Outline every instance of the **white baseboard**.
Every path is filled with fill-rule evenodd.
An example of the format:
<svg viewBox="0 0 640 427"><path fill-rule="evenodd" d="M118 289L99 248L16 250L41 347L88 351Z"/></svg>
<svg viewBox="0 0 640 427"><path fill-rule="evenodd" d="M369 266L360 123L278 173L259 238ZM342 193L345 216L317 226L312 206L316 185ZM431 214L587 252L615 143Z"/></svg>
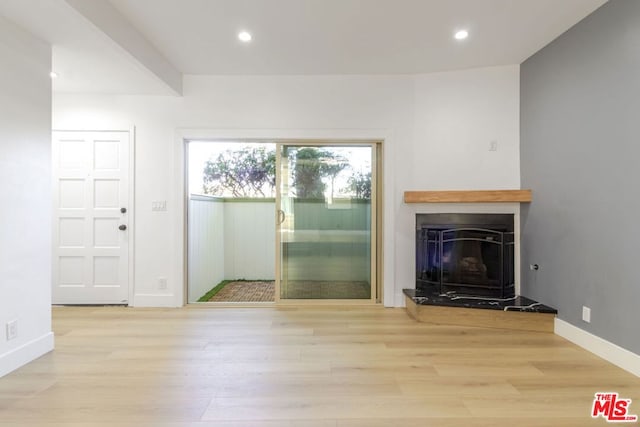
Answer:
<svg viewBox="0 0 640 427"><path fill-rule="evenodd" d="M403 292L400 292L395 294L395 300L390 304L386 304L386 300L384 305L387 307L404 308L406 305L405 300L405 296Z"/></svg>
<svg viewBox="0 0 640 427"><path fill-rule="evenodd" d="M634 353L619 346L581 329L565 321L555 318L554 333L591 352L605 360L639 377L640 377L640 355Z"/></svg>
<svg viewBox="0 0 640 427"><path fill-rule="evenodd" d="M17 369L54 349L54 335L52 331L42 336L26 343L1 355L0 356L0 377L1 377Z"/></svg>

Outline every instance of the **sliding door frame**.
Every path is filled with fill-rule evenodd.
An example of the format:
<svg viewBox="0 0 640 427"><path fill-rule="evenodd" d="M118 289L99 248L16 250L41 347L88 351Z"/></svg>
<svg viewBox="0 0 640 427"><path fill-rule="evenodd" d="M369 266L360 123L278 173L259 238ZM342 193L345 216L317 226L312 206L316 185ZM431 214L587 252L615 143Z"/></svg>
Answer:
<svg viewBox="0 0 640 427"><path fill-rule="evenodd" d="M283 305L312 304L321 305L330 304L357 305L377 303L381 304L385 303L385 255L384 246L389 244L384 238L385 221L394 216L392 210L384 217L385 210L391 209L383 203L384 182L388 179L383 177L384 169L383 155L393 155L385 150L385 141L393 136L391 131L378 129L352 130L339 129L316 130L232 129L201 129L181 128L176 131L174 156L176 160L176 168L174 172L176 203L179 207L174 228L178 244L175 250L174 279L183 285L172 294L161 295L163 301L158 301L158 306L184 306L188 304L188 198L188 162L187 149L188 143L193 141L266 142L296 145L338 144L347 145L371 145L375 151L375 163L372 163L372 208L372 223L375 215L375 243L375 257L372 249L372 265L375 261L372 279L377 283L371 299L355 300L290 300L278 301ZM233 303L233 306L255 306L251 303L241 304ZM276 274L279 274L279 258L276 259ZM393 268L389 268L388 274L393 274ZM280 251L278 243L275 250ZM278 293L275 301L280 300Z"/></svg>

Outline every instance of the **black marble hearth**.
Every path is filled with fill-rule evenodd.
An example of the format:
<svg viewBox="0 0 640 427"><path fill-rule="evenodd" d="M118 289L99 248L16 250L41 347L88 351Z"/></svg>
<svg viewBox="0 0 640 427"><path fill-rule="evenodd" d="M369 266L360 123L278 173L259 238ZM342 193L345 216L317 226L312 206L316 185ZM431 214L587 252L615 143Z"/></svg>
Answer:
<svg viewBox="0 0 640 427"><path fill-rule="evenodd" d="M420 289L404 289L403 293L418 305L427 305L471 308L510 311L545 313L557 314L557 310L526 297L520 296L504 299L479 297L460 294L453 292L440 293L438 286L433 286Z"/></svg>

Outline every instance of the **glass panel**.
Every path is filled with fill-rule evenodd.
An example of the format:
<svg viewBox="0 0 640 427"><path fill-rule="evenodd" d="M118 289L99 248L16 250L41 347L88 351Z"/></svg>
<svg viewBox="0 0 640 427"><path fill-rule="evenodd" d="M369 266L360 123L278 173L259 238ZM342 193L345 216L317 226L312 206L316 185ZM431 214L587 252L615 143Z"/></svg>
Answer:
<svg viewBox="0 0 640 427"><path fill-rule="evenodd" d="M282 145L280 168L280 252L281 256L280 299L371 299L371 238L372 146L304 146Z"/></svg>
<svg viewBox="0 0 640 427"><path fill-rule="evenodd" d="M198 302L226 303L230 302L269 303L275 301L276 239L275 227L276 143L263 142L225 141L191 141L188 145L189 171L188 232L188 302Z"/></svg>

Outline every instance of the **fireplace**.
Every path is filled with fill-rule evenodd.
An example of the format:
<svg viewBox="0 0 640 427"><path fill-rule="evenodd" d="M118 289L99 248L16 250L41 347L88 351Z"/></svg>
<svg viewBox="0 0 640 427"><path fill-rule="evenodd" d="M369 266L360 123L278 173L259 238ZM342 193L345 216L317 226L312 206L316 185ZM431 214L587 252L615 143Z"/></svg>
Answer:
<svg viewBox="0 0 640 427"><path fill-rule="evenodd" d="M514 263L514 219L512 214L461 214L440 213L436 214L416 214L416 289L429 290L442 294L473 296L493 298L510 298L515 296Z"/></svg>

